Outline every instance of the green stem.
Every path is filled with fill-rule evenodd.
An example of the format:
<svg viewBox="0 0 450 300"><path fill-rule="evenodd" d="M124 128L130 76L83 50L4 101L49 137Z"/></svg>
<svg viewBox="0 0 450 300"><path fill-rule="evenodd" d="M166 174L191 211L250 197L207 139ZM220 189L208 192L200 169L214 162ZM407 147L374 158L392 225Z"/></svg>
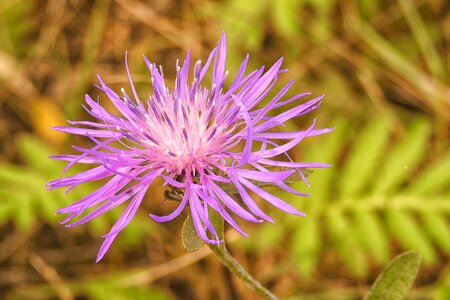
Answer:
<svg viewBox="0 0 450 300"><path fill-rule="evenodd" d="M238 277L244 281L248 286L254 290L260 295L266 299L274 300L279 299L267 289L258 281L251 275L239 264L237 260L232 257L225 246L225 242L216 245L207 244L220 261L227 268Z"/></svg>
<svg viewBox="0 0 450 300"><path fill-rule="evenodd" d="M209 247L217 257L224 266L226 267L234 274L242 280L251 288L264 298L272 300L277 300L278 298L267 289L241 266L236 259L234 259L228 251L225 244L224 237L224 220L219 214L215 213L210 214L212 224L216 229L219 236L223 241L222 243L218 244L208 244Z"/></svg>

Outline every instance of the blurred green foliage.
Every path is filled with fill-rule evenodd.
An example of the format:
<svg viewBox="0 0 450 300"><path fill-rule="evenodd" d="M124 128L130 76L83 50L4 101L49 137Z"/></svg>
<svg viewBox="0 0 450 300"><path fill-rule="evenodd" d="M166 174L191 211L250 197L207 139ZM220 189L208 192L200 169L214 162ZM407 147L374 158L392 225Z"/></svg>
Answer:
<svg viewBox="0 0 450 300"><path fill-rule="evenodd" d="M124 300L128 299L145 300L151 299L158 300L165 300L169 298L163 293L151 289L134 287L128 288L121 288L107 282L97 282L93 281L88 287L89 295L91 299L98 300L108 299L117 300Z"/></svg>
<svg viewBox="0 0 450 300"><path fill-rule="evenodd" d="M0 190L3 200L0 204L1 217L1 221L4 222L11 220L23 230L30 230L40 217L44 217L46 221L52 222L56 221L54 216L56 210L65 202L64 191L59 191L56 193L49 193L43 188L46 182L56 174L60 173L62 164L54 162L48 159L48 152L40 142L28 136L24 136L19 139L17 147L27 166L25 167L19 165L3 163L0 167ZM75 198L81 194L74 194Z"/></svg>
<svg viewBox="0 0 450 300"><path fill-rule="evenodd" d="M5 1L0 7L0 49L4 50L19 57L23 57L26 53L27 48L26 41L26 35L29 34L32 28L32 24L26 16L30 13L32 3L29 1Z"/></svg>
<svg viewBox="0 0 450 300"><path fill-rule="evenodd" d="M63 162L49 159L50 151L42 142L31 136L23 135L17 141L17 148L25 166L5 163L0 166L0 190L3 200L0 204L0 218L2 222L12 221L25 231L29 231L41 218L49 223L55 223L62 217L56 217L55 213L57 209L74 202L95 189L97 185L83 185L66 195L63 190L47 191L44 185L58 176L65 165ZM138 244L143 236L151 233L151 227L141 218L137 216L135 224L130 225L128 233L124 235L123 241L131 245ZM116 210L110 214L106 214L107 218L100 218L88 223L94 234L105 234L107 229L120 215L120 211Z"/></svg>
<svg viewBox="0 0 450 300"><path fill-rule="evenodd" d="M433 161L426 161L431 129L429 122L419 119L412 122L403 136L397 141L392 137L384 120L380 119L368 120L367 125L355 133L348 135L349 130L342 121L337 121L336 135L324 137L326 145L332 145L327 150L318 145L311 147L306 155L313 161L324 159L334 165L334 169L326 170L329 176L319 176L315 173L310 180L312 193L311 200L314 204L313 218L324 218L324 222L315 222L316 226L325 224L324 230L334 242L341 259L355 276L367 276L368 268L366 258L367 254L380 263L386 263L390 256L389 239L396 240L406 249L417 249L422 253L424 262L429 264L436 261L436 246L448 254L448 238L450 234L448 221L449 213L448 189L450 181L450 172L434 172L437 166L449 169L450 152ZM426 188L428 193L415 193L410 191ZM433 234L425 234L425 228L437 231ZM429 194L432 191L436 192L431 199ZM293 243L302 243L300 237ZM442 225L433 226L434 221ZM312 254L308 248L304 252ZM430 178L432 173L436 180ZM299 259L303 255L299 251ZM433 182L431 186L424 186Z"/></svg>
<svg viewBox="0 0 450 300"><path fill-rule="evenodd" d="M327 95L321 109L314 113L322 127L337 127L332 134L307 140L292 154L296 159L332 163L333 168L315 171L309 178L311 186L307 190L303 184L293 184L296 189L312 193L307 199L286 199L308 213L306 218L285 217L274 211L276 224L264 224L249 228L252 233L248 239L238 241L230 247L240 259L249 258L250 267L275 287L274 292L283 297L321 299L359 299L376 273L397 253L402 250L417 250L422 254L425 275L419 275L415 292L418 298L444 300L450 296L450 270L444 266L450 255L450 117L449 89L450 67L448 19L448 2L440 0L417 1L265 0L180 1L170 0L147 3L130 0L104 1L41 1L9 0L0 2L0 229L0 266L5 274L14 274L20 268L30 273L19 246L11 259L2 252L15 238L15 232L31 235L28 252L40 252L39 243L44 237L32 231L44 224L52 228L55 235L72 235L96 244L122 211L116 210L83 226L69 231L59 226L55 210L72 202L93 190L95 185L81 186L67 195L62 191L47 192L43 184L59 176L64 164L47 159L48 155L68 151L70 144L68 138L53 136L49 128L55 120L87 118L81 107L84 92L97 96L91 88L98 73L117 86L127 86L123 63L123 53L129 50L130 64L141 95L149 92L147 74L140 58L143 53L168 70L189 46L197 57L204 59L207 52L216 42L223 29L229 40L228 65L231 74L237 69L245 53L251 52L250 66L273 63L279 56L284 56L289 73L280 77L282 83L293 77L297 82L293 89ZM96 278L111 278L125 270L139 274L142 270L183 255L181 243L174 235L176 224L156 225L142 211L121 234L112 249L111 260L103 262L105 269L98 271L92 261L69 263L73 257L66 257L62 266L52 254L46 257L63 278L74 295L98 300L112 295L118 299L163 299L195 294L198 299L232 298L227 290L232 289L243 299L254 296L226 281L209 289L203 284L205 270L212 262L169 273L171 278L157 283L163 288L161 293L142 281L123 287L114 284L117 280L101 280ZM58 293L51 283L40 277L12 283L0 277L0 291L15 298L25 284L30 292L25 297L49 299ZM135 263L147 262L140 269L125 259L131 248ZM96 269L90 280L79 284L86 270ZM287 124L288 129L304 126L300 121ZM352 279L345 283L338 277Z"/></svg>

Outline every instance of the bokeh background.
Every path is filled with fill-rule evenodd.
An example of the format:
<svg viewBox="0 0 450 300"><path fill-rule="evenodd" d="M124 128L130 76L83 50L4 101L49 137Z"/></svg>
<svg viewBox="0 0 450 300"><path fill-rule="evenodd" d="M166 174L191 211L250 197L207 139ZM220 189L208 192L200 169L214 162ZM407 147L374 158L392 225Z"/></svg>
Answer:
<svg viewBox="0 0 450 300"><path fill-rule="evenodd" d="M277 223L258 225L242 223L251 236L243 239L234 232L228 232L229 248L233 255L266 286L283 299L360 299L378 274L392 257L408 249L418 249L422 254L423 266L408 299L450 299L450 84L450 3L446 0L366 0L356 1L334 0L152 0L97 0L0 0L0 299L257 299L256 295L220 265L205 247L193 253L184 251L180 239L182 219L159 225L148 218L149 211L164 213L171 210L171 203L163 203L163 189L156 184L132 223L120 234L102 262L93 263L102 239L121 212L120 208L85 225L68 230L58 223L63 217L54 214L55 210L92 191L97 185L82 186L65 196L64 191L46 191L44 183L59 177L64 165L46 158L52 154L72 153L71 144L90 146L88 141L52 131L50 126L66 124L66 120L89 119L82 107L85 92L99 98L103 106L109 106L107 99L94 88L97 73L112 87L129 89L124 66L124 52L128 50L131 69L141 95L150 94L149 77L141 54L164 66L166 78L173 78L176 58L183 58L189 47L195 59L205 59L225 30L228 40L228 68L233 75L247 52L251 55L250 68L272 64L280 55L285 58L284 67L290 70L281 76L279 88L290 79L297 80L290 93L310 91L313 96L326 95L322 107L311 116L290 122L287 127L296 128L307 126L315 116L320 127L337 127L334 133L306 140L290 154L297 160L333 163L333 168L315 171L309 176L311 188L299 183L294 185L299 190L313 193L309 199L278 193L308 214L307 218L288 216L266 206Z"/></svg>

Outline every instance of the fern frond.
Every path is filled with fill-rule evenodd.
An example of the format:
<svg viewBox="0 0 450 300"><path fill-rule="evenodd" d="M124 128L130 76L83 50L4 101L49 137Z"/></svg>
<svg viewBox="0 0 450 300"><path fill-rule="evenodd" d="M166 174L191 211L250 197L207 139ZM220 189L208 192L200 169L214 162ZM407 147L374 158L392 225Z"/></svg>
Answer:
<svg viewBox="0 0 450 300"><path fill-rule="evenodd" d="M425 264L435 263L439 249L450 254L450 229L448 220L450 215L450 151L439 157L434 157L430 164L428 156L432 127L427 120L417 120L411 123L403 136L397 139L390 132L383 119L374 118L355 134L349 134L351 126L344 120L340 119L332 124L338 128L334 133L322 138L321 149L314 145L306 155L307 159L324 161L333 165L331 169L310 176L312 198L303 209L311 212L309 216L314 222L325 223L323 235L331 237L333 247L348 270L356 276L364 275L367 268L367 261L370 257L378 263L386 263L390 257L390 245L395 242L407 250L420 250ZM298 241L311 239L307 230L311 225L303 225L303 221L295 224L298 228L292 238L295 260L301 260L303 255L307 257L307 269L298 262L299 270L303 275L310 275L324 248L312 246L298 246ZM321 244L313 240L315 244Z"/></svg>

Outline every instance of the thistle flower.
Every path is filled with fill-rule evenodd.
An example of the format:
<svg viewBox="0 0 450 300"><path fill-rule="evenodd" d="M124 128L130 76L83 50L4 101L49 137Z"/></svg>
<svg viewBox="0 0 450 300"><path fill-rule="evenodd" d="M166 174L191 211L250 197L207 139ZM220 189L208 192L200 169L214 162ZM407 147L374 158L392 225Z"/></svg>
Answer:
<svg viewBox="0 0 450 300"><path fill-rule="evenodd" d="M293 162L286 153L307 137L323 134L331 129L315 129L315 121L305 130L290 132L279 132L275 129L289 120L306 114L319 107L322 96L297 105L278 115L270 116L271 111L300 99L310 93L302 93L285 100L281 100L293 83L289 82L262 107L257 107L272 90L281 72L282 58L266 71L264 66L245 75L249 55L244 59L235 78L227 89L225 85L229 72L225 70L226 58L226 46L225 33L221 38L204 64L199 60L193 65L193 80L189 84L190 56L189 50L182 66L176 65L176 77L173 89L166 87L162 70L143 56L150 73L153 91L144 102L140 100L132 81L126 55L125 62L133 98L122 89L120 95L108 87L100 77L98 88L103 91L122 116L115 115L107 111L89 96L85 97L87 112L99 121L95 122L83 121L68 121L72 126L55 127L56 130L87 137L96 144L91 148L72 147L81 154L55 156L51 157L69 162L64 172L77 163L92 165L92 169L47 183L50 189L66 187L70 190L82 183L110 178L106 184L74 203L56 212L69 215L61 222L69 227L85 223L124 203L128 204L120 217L105 238L98 254L97 262L102 258L119 232L129 224L139 207L148 188L157 177L161 178L172 188L182 192L183 196L177 208L167 216L150 215L157 223L173 220L188 206L196 232L205 242L214 244L222 242L208 216L209 208L215 211L242 235L247 236L233 218L232 214L255 223L266 221L273 222L272 218L262 211L249 191L283 211L300 216L305 215L291 205L260 187L256 182L263 182L280 188L296 195L305 196L282 182L296 171L305 179L300 168L319 168L328 166L321 163ZM239 201L233 198L221 187L225 184L233 185L240 197ZM203 84L205 74L212 68L212 85ZM88 213L75 222L68 222L90 209ZM275 159L285 155L288 160ZM279 171L271 171L276 166Z"/></svg>

